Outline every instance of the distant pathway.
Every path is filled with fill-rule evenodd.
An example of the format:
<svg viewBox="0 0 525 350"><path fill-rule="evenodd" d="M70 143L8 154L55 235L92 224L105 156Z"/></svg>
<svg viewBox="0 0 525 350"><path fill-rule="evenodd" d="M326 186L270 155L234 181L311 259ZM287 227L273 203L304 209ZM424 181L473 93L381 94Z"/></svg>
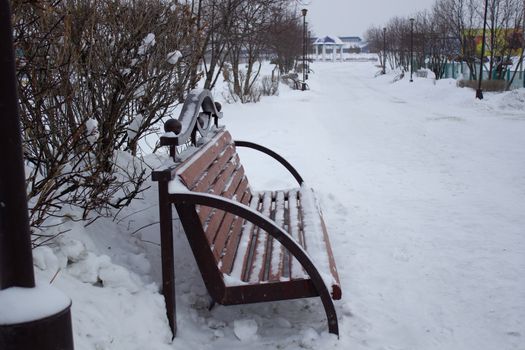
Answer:
<svg viewBox="0 0 525 350"><path fill-rule="evenodd" d="M499 117L490 110L463 96L471 91L432 88L430 81L416 81L412 86L403 81L393 85L386 82L385 77L373 78L375 69L366 63L315 64L309 92L293 92L248 108L245 119L236 119L232 127L262 143L272 143L301 170L308 182L321 193L321 198L343 284L343 302L338 304L343 332L354 349L519 349L525 341L525 273L525 120ZM248 117L252 109L257 110L258 120Z"/></svg>

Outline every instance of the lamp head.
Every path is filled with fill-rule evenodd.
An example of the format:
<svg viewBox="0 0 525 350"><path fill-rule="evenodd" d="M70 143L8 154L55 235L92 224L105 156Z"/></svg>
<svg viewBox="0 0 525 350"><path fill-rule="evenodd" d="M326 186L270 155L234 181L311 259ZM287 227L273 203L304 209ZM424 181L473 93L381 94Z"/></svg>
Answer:
<svg viewBox="0 0 525 350"><path fill-rule="evenodd" d="M301 12L302 12L302 16L305 17L307 13L308 10L306 9L302 9Z"/></svg>

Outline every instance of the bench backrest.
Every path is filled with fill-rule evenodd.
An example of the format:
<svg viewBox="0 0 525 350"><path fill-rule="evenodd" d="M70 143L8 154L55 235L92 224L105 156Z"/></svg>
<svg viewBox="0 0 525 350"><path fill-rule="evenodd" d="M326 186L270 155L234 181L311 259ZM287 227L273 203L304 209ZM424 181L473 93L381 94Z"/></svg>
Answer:
<svg viewBox="0 0 525 350"><path fill-rule="evenodd" d="M181 163L175 173L188 190L214 194L238 201L244 204L248 204L252 198L252 193L242 165L240 163L231 135L226 131L219 131L209 142ZM204 206L198 206L197 211L216 262L222 272L227 274L231 272L234 254L230 254L236 250L242 228L243 220L230 213ZM225 252L230 252L224 260Z"/></svg>

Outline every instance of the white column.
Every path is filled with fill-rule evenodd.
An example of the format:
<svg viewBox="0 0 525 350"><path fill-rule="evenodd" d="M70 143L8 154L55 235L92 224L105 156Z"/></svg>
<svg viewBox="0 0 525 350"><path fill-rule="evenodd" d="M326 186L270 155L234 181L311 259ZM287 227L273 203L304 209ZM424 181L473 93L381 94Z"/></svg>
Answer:
<svg viewBox="0 0 525 350"><path fill-rule="evenodd" d="M322 61L325 61L325 57L326 51L325 44L322 44Z"/></svg>
<svg viewBox="0 0 525 350"><path fill-rule="evenodd" d="M319 60L319 57L318 46L316 43L315 48L315 59L318 60Z"/></svg>
<svg viewBox="0 0 525 350"><path fill-rule="evenodd" d="M335 62L336 56L337 47L336 45L332 45L332 62Z"/></svg>
<svg viewBox="0 0 525 350"><path fill-rule="evenodd" d="M341 45L340 48L340 61L343 62L343 45Z"/></svg>

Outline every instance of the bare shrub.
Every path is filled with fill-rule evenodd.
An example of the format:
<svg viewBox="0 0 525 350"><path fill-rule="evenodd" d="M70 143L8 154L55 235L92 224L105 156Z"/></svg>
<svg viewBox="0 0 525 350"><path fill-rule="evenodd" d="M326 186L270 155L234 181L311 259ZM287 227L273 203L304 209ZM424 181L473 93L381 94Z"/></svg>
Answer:
<svg viewBox="0 0 525 350"><path fill-rule="evenodd" d="M300 88L299 76L298 73L287 73L289 74L285 74L281 75L281 81L292 89L294 89L296 90Z"/></svg>
<svg viewBox="0 0 525 350"><path fill-rule="evenodd" d="M15 45L18 58L19 93L25 157L27 161L31 225L41 225L49 216L64 215L63 209L71 206L81 208L83 220L93 213L106 216L111 208L120 208L126 205L142 191L147 172L142 163L134 157L121 163L122 151L137 156L139 140L149 133L153 125L170 112L182 100L188 87L191 69L198 63L198 55L193 48L200 43L200 35L195 29L195 20L188 6L161 0L74 0L70 1L14 2Z"/></svg>
<svg viewBox="0 0 525 350"><path fill-rule="evenodd" d="M248 86L245 86L247 73L244 69L238 69L234 75L231 64L222 69L230 71L222 75L228 78L226 81L228 91L226 95L223 95L227 102L231 102L252 103L259 102L262 95L262 91L257 80L256 76L253 81L250 81Z"/></svg>
<svg viewBox="0 0 525 350"><path fill-rule="evenodd" d="M271 96L278 95L279 89L279 81L276 79L272 79L272 76L263 76L261 80L261 94L264 96Z"/></svg>

